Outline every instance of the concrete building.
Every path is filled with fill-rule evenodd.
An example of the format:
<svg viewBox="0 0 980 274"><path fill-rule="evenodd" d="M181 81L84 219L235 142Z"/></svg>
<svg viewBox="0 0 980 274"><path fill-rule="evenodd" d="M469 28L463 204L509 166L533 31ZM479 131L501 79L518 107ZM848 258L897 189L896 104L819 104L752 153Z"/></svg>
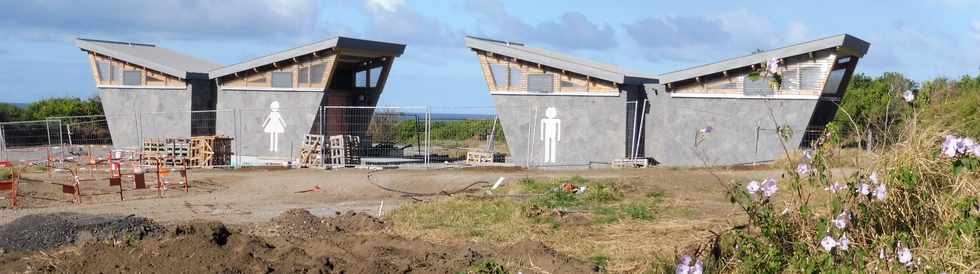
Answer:
<svg viewBox="0 0 980 274"><path fill-rule="evenodd" d="M614 67L516 43L469 37L464 41L477 55L504 129L513 163L537 166L587 165L631 158L646 158L663 165L679 166L740 164L771 161L783 155L784 144L789 150L807 146L814 136L821 136L825 126L833 119L858 61L868 51L869 43L848 35L838 35L655 76L633 73Z"/></svg>
<svg viewBox="0 0 980 274"><path fill-rule="evenodd" d="M403 53L405 46L400 44L337 37L272 54L229 66L221 65L147 44L80 39L76 41L77 46L89 56L94 76L115 147L138 148L145 137L185 137L216 134L236 137L234 146L239 155L267 158L284 159L297 155L306 133L320 133L319 116L328 115L323 124L329 124L324 133L355 134L362 131L359 123L346 116L321 110L323 106L374 106L379 99L394 59Z"/></svg>

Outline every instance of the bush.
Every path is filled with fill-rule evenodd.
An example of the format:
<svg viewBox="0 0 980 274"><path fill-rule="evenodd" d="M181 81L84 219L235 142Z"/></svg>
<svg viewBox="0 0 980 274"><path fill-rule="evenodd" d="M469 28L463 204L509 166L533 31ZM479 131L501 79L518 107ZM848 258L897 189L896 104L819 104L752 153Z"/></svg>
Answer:
<svg viewBox="0 0 980 274"><path fill-rule="evenodd" d="M889 272L921 271L926 272L965 272L980 268L980 205L977 198L980 193L980 171L974 166L962 164L979 158L968 153L953 157L939 153L947 132L936 126L918 127L912 122L903 132L897 143L889 148L873 165L841 178L830 171L835 164L829 156L839 149L828 142L818 146L811 156L788 164L775 195L766 195L753 183L738 183L731 185L728 195L733 203L741 207L748 215L748 224L719 233L698 246L693 256L701 258L710 268L725 272L741 271L746 272Z"/></svg>

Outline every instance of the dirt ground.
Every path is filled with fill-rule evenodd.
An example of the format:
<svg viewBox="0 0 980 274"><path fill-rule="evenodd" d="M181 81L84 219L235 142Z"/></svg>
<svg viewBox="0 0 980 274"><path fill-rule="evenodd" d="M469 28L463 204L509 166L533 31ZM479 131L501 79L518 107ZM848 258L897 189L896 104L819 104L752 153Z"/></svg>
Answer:
<svg viewBox="0 0 980 274"><path fill-rule="evenodd" d="M376 218L380 209L384 214L403 204L444 197L446 193L482 193L501 176L509 184L523 178L555 178L581 176L590 179L614 179L628 182L644 193L654 190L665 193L664 211L653 227L645 226L634 232L648 237L655 245L637 245L651 253L675 250L715 229L738 222L740 217L726 199L715 177L702 170L669 168L573 170L526 170L515 168L468 168L462 169L407 170L403 169L376 171L353 169L337 170L295 169L191 170L189 193L174 184L159 197L156 190L125 191L126 201L119 201L118 188L109 186L106 180L82 183L82 204L70 204L70 197L50 182L70 178L63 174L31 173L21 186L20 209L7 209L7 201L0 200L0 233L35 233L44 225L24 226L22 219L43 216L77 216L73 219L130 220L141 218L137 225L97 225L111 232L90 233L85 225L64 225L65 221L54 222L71 229L51 244L40 248L19 250L1 242L0 273L44 272L107 273L296 273L456 273L489 258L506 262L510 271L522 270L526 273L585 273L595 271L594 265L564 255L540 242L524 241L501 246L469 241L435 241L419 235L398 235L389 220ZM762 167L736 170L715 170L725 181L779 177L780 170ZM411 198L401 192L432 193ZM121 238L113 229L118 227L127 235ZM618 235L592 235L613 238ZM318 186L320 191L308 191Z"/></svg>

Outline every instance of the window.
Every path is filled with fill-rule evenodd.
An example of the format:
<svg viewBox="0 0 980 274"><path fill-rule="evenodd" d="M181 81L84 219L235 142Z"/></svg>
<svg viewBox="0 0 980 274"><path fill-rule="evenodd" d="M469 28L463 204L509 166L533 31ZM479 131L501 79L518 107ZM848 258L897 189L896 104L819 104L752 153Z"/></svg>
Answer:
<svg viewBox="0 0 980 274"><path fill-rule="evenodd" d="M800 90L800 79L799 68L785 71L782 77L782 89L787 90Z"/></svg>
<svg viewBox="0 0 980 274"><path fill-rule="evenodd" d="M325 64L318 64L310 67L310 83L319 83L323 82L325 71Z"/></svg>
<svg viewBox="0 0 980 274"><path fill-rule="evenodd" d="M511 67L513 68L510 68L509 79L509 84L512 89L516 89L521 87L524 81L522 72L519 68L515 67Z"/></svg>
<svg viewBox="0 0 980 274"><path fill-rule="evenodd" d="M554 90L554 76L550 74L528 74L527 87L528 92L545 93L552 93Z"/></svg>
<svg viewBox="0 0 980 274"><path fill-rule="evenodd" d="M293 76L292 72L273 72L271 77L272 81L271 86L274 88L293 88Z"/></svg>
<svg viewBox="0 0 980 274"><path fill-rule="evenodd" d="M106 82L111 81L110 67L110 63L105 61L96 61L97 65L98 73L100 80Z"/></svg>
<svg viewBox="0 0 980 274"><path fill-rule="evenodd" d="M110 63L110 67L111 73L110 80L113 81L118 81L122 80L122 71L118 64Z"/></svg>
<svg viewBox="0 0 980 274"><path fill-rule="evenodd" d="M298 73L298 80L299 84L308 84L309 82L310 74L309 76L310 69L305 67L303 68L299 68Z"/></svg>
<svg viewBox="0 0 980 274"><path fill-rule="evenodd" d="M355 87L360 88L366 88L367 86L368 70L363 70L365 71L360 71L355 73Z"/></svg>
<svg viewBox="0 0 980 274"><path fill-rule="evenodd" d="M377 87L381 76L381 74L383 67L378 67L370 69L369 74L370 75L369 79L370 81L369 86L372 87Z"/></svg>
<svg viewBox="0 0 980 274"><path fill-rule="evenodd" d="M820 67L800 67L799 70L799 80L800 78L799 89L802 90L818 90L821 84L820 81Z"/></svg>
<svg viewBox="0 0 980 274"><path fill-rule="evenodd" d="M490 64L491 74L494 81L495 88L499 90L507 89L508 83L508 70L506 66L499 64Z"/></svg>
<svg viewBox="0 0 980 274"><path fill-rule="evenodd" d="M837 94L840 85L843 79L846 69L839 69L831 71L828 81L821 94L828 94L832 95Z"/></svg>
<svg viewBox="0 0 980 274"><path fill-rule="evenodd" d="M136 86L142 85L142 72L137 70L127 70L123 72L123 85Z"/></svg>

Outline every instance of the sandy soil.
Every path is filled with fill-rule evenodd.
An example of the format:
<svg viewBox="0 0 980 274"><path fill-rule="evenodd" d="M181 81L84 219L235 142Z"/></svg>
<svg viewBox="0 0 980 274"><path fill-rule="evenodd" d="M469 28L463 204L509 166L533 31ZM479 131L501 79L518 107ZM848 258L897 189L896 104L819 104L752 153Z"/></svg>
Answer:
<svg viewBox="0 0 980 274"><path fill-rule="evenodd" d="M725 198L721 187L714 176L703 170L659 168L641 169L553 170L532 170L499 168L486 168L415 170L402 169L375 171L356 169L333 170L295 169L191 170L191 188L185 193L179 185L172 185L160 198L154 189L124 192L125 201L119 201L118 188L109 186L106 179L82 183L83 196L81 205L69 203L71 197L50 182L68 182L67 174L32 173L27 175L20 198L22 208L8 209L6 201L0 201L0 225L7 225L21 217L55 213L100 216L135 216L148 218L169 228L167 233L145 240L135 248L120 244L96 245L67 241L76 244L54 255L5 255L0 263L0 271L42 267L50 272L66 269L87 273L110 269L120 273L169 271L186 272L259 272L263 269L278 269L274 272L330 273L345 269L348 273L391 273L409 270L425 273L455 272L477 262L482 258L531 258L522 268L555 273L579 273L592 271L589 264L573 260L538 242L520 242L517 247L468 242L427 241L426 237L400 236L376 227L345 229L334 219L339 212L355 212L362 216L376 216L383 200L383 211L388 212L402 204L415 202L419 199L436 199L470 186L465 192L473 193L484 190L502 176L507 184L528 177L536 179L581 176L590 179L613 179L628 182L635 193L662 192L666 194L665 210L654 227L644 227L635 232L656 240L659 246L636 246L650 252L678 249L716 228L729 226L740 218L735 209ZM123 254L137 254L167 263L178 263L184 251L167 249L176 241L213 254L203 258L224 262L212 268L177 269L167 268L151 271ZM769 168L752 168L736 170L713 170L725 181L778 177L781 171ZM78 256L102 256L114 258L115 265L84 264L79 262ZM230 230L227 240L233 248L211 244L214 231ZM282 225L295 227L296 218L312 223L320 220L331 225L283 229ZM288 219L289 209L305 209L313 215ZM176 228L191 226L205 235L175 233ZM373 268L352 268L357 261L376 262ZM428 193L433 195L408 197L399 192ZM514 250L531 250L532 255L516 254ZM105 178L94 171L86 178ZM307 191L319 185L320 192ZM555 272L566 265L573 268ZM618 235L591 235L600 238Z"/></svg>

